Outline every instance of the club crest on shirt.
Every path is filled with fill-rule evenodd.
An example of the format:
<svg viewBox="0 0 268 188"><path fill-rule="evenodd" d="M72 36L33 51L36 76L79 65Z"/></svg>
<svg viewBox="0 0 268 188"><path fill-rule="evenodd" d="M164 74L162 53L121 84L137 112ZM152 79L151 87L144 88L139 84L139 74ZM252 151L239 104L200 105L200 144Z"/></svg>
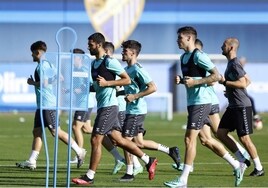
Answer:
<svg viewBox="0 0 268 188"><path fill-rule="evenodd" d="M90 19L94 29L98 32L100 32L105 35L106 40L112 42L116 48L120 46L122 42L128 38L133 31L137 25L144 8L145 0L84 0L85 9Z"/></svg>

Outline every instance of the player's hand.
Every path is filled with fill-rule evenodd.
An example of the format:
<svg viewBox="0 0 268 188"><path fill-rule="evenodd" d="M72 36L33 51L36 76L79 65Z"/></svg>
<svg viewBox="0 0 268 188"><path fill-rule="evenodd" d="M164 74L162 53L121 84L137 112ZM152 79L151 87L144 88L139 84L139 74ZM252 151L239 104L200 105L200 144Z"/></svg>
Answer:
<svg viewBox="0 0 268 188"><path fill-rule="evenodd" d="M175 80L175 84L178 84L176 85L180 84L181 80L181 77L178 75L176 76L174 82Z"/></svg>
<svg viewBox="0 0 268 188"><path fill-rule="evenodd" d="M108 83L103 76L102 78L99 74L97 78L96 79L96 80L99 86L103 87L107 87L108 85Z"/></svg>
<svg viewBox="0 0 268 188"><path fill-rule="evenodd" d="M125 97L125 101L129 103L134 101L135 99L136 101L136 98L134 94L127 94Z"/></svg>
<svg viewBox="0 0 268 188"><path fill-rule="evenodd" d="M217 81L221 84L223 84L224 80L225 82L225 77L222 75L220 75L221 77L219 81Z"/></svg>
<svg viewBox="0 0 268 188"><path fill-rule="evenodd" d="M27 80L27 83L30 85L34 85L35 82L31 74L30 76Z"/></svg>
<svg viewBox="0 0 268 188"><path fill-rule="evenodd" d="M191 77L185 76L183 80L183 81L185 85L185 86L189 88L194 86L195 84L195 80Z"/></svg>

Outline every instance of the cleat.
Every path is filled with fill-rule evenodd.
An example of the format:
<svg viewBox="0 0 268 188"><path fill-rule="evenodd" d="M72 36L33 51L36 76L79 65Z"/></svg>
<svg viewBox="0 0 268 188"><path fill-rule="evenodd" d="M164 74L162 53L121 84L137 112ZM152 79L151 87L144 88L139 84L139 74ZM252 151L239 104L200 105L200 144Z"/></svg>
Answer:
<svg viewBox="0 0 268 188"><path fill-rule="evenodd" d="M78 159L76 155L70 162L70 164L77 164L78 163Z"/></svg>
<svg viewBox="0 0 268 188"><path fill-rule="evenodd" d="M254 177L260 176L264 176L265 175L264 168L261 169L263 170L257 170L255 167L254 169L250 174L250 176L256 176Z"/></svg>
<svg viewBox="0 0 268 188"><path fill-rule="evenodd" d="M117 160L115 161L115 165L112 172L113 175L118 173L119 170L124 166L125 166L125 160L123 159L121 160Z"/></svg>
<svg viewBox="0 0 268 188"><path fill-rule="evenodd" d="M183 171L184 165L184 163L180 163L179 168L178 168L176 164L172 164L172 167L177 170L179 171ZM193 172L194 170L193 165L190 170L190 172Z"/></svg>
<svg viewBox="0 0 268 188"><path fill-rule="evenodd" d="M179 148L177 147L171 147L173 148L169 148L169 156L173 159L177 166L180 166L180 159Z"/></svg>
<svg viewBox="0 0 268 188"><path fill-rule="evenodd" d="M94 180L92 179L90 179L86 176L88 175L83 175L79 178L74 178L73 177L72 182L79 185L90 185L94 183Z"/></svg>
<svg viewBox="0 0 268 188"><path fill-rule="evenodd" d="M22 169L27 168L31 170L35 170L36 168L36 162L30 162L29 160L25 160L27 161L24 161L20 163L16 163L16 166L20 168L24 168Z"/></svg>
<svg viewBox="0 0 268 188"><path fill-rule="evenodd" d="M239 186L243 179L243 176L245 171L247 167L248 166L244 163L240 163L240 164L239 168L238 168L234 170L235 178L235 185L236 187Z"/></svg>
<svg viewBox="0 0 268 188"><path fill-rule="evenodd" d="M80 168L84 162L86 154L87 151L84 149L83 148L81 154L77 155L78 160L77 164L77 168Z"/></svg>
<svg viewBox="0 0 268 188"><path fill-rule="evenodd" d="M119 181L122 182L129 182L134 180L134 175L125 174L125 175L120 178Z"/></svg>
<svg viewBox="0 0 268 188"><path fill-rule="evenodd" d="M164 185L168 187L175 188L187 188L187 183L182 182L180 178L175 178L177 179L168 182L164 182Z"/></svg>
<svg viewBox="0 0 268 188"><path fill-rule="evenodd" d="M146 166L147 170L149 173L149 180L153 180L155 175L156 166L158 161L157 160L156 158L152 157L150 157L149 160L149 162Z"/></svg>
<svg viewBox="0 0 268 188"><path fill-rule="evenodd" d="M133 170L133 174L135 177L138 173L139 174L143 173L143 167L142 166L135 168L135 166Z"/></svg>

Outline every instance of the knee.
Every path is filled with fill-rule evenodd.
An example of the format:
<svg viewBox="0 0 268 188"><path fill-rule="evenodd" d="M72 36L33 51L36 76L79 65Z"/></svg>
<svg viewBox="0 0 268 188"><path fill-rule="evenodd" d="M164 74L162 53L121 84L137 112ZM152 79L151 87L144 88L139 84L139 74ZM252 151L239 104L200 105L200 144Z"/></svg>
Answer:
<svg viewBox="0 0 268 188"><path fill-rule="evenodd" d="M200 141L203 146L208 146L209 144L209 139L202 137L200 137Z"/></svg>
<svg viewBox="0 0 268 188"><path fill-rule="evenodd" d="M138 147L142 149L146 147L144 145L143 142L135 141L135 142Z"/></svg>
<svg viewBox="0 0 268 188"><path fill-rule="evenodd" d="M102 139L103 141L102 136L92 136L91 139L91 145L94 146L102 145Z"/></svg>

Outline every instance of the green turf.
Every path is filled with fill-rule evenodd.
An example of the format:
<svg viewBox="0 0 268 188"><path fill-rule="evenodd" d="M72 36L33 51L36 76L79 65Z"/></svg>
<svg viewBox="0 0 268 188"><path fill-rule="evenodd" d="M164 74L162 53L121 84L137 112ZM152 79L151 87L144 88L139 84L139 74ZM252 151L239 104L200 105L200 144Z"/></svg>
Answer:
<svg viewBox="0 0 268 188"><path fill-rule="evenodd" d="M38 161L38 166L35 171L31 171L15 167L15 163L23 160L28 159L31 148L33 120L33 114L2 114L0 116L0 146L1 150L0 159L0 187L45 187L45 153L43 148ZM148 175L146 171L142 174L137 175L133 182L125 183L117 181L125 173L125 168L116 175L111 175L112 168L114 163L113 159L109 153L103 149L103 156L95 177L94 187L163 187L163 182L173 179L181 173L171 169L172 160L166 155L160 152L154 151L144 151L147 153L158 158L159 162L157 168L155 179L151 181L148 180ZM209 150L202 146L198 143L197 156L194 165L194 172L189 176L188 187L234 187L234 177L232 174L232 169L225 161L214 154ZM174 120L170 122L165 120L161 120L159 115L148 114L145 126L147 130L146 139L150 139L169 146L179 146L181 153L184 153L184 131L181 127L185 124L186 118L186 114L174 114ZM268 127L268 114L262 114L264 124L264 128L260 131L255 131L252 138L258 150L260 158L265 169L268 169L268 149L267 145ZM66 172L67 148L64 144L60 142L58 156L57 187L66 187ZM248 175L253 169L253 164L246 172L241 187L268 187L268 180L267 176L261 177L249 177ZM71 169L71 177L77 177L86 172L88 167L90 148L89 142L90 136L85 134L85 146L88 151L86 163L78 170L74 164ZM52 170L53 160L53 148L54 146L53 137L46 131L50 156L50 187L53 186L53 174ZM67 124L65 124L66 117L62 119L62 128L67 130ZM19 123L19 117L24 117L26 121L23 123ZM77 186L71 183L71 187Z"/></svg>

